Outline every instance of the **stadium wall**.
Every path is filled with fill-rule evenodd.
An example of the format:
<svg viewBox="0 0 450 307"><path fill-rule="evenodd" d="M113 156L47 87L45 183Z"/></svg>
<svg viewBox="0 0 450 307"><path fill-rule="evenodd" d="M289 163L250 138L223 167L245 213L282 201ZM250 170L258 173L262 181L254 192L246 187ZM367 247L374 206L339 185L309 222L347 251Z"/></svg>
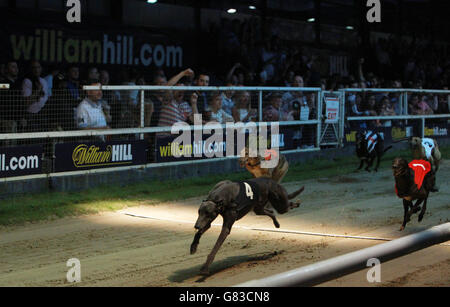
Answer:
<svg viewBox="0 0 450 307"><path fill-rule="evenodd" d="M225 160L212 160L199 163L177 164L110 172L84 174L80 175L48 177L14 181L0 182L0 197L4 198L19 194L55 191L64 192L81 191L100 186L115 185L126 185L145 181L158 180L162 181L205 176L212 174L219 174L223 175L225 180L227 174L241 172L247 172L238 166L237 159L227 159ZM354 149L352 145L348 147L339 149L334 148L330 149L323 149L319 151L292 153L285 154L288 161L292 164L300 163L301 164L315 158L324 157L331 159L353 154Z"/></svg>
<svg viewBox="0 0 450 307"><path fill-rule="evenodd" d="M39 178L15 181L0 182L0 199L27 193L38 193L54 191L59 192L78 192L101 186L116 185L122 186L140 182L150 181L154 180L163 181L206 176L211 174L222 175L225 181L227 174L242 172L247 172L238 166L237 159L216 160L212 160L200 163L176 164L111 172L76 175L68 176ZM290 164L303 164L313 159L322 158L332 159L352 155L354 155L354 146L348 146L343 148L336 148L322 149L318 151L289 153L285 154L287 159ZM408 143L398 143L394 145L394 149L408 149ZM446 146L450 145L450 139L439 139L440 146Z"/></svg>

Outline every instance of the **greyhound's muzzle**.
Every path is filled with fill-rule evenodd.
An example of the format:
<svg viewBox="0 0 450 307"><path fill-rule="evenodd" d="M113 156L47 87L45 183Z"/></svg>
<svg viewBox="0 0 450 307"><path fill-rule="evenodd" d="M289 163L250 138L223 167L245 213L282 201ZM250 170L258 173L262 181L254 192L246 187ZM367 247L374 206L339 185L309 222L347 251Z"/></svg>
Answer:
<svg viewBox="0 0 450 307"><path fill-rule="evenodd" d="M203 219L199 218L196 222L194 226L195 229L197 230L201 230L207 227L208 223L209 222L204 221Z"/></svg>

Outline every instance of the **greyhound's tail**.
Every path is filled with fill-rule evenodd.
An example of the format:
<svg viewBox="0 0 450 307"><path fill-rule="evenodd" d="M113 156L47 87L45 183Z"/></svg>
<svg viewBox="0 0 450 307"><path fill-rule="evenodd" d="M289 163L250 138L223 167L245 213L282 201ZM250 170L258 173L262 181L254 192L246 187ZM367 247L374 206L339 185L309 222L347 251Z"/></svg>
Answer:
<svg viewBox="0 0 450 307"><path fill-rule="evenodd" d="M304 191L304 186L302 187L298 190L288 195L288 199L290 200L294 198Z"/></svg>
<svg viewBox="0 0 450 307"><path fill-rule="evenodd" d="M384 148L384 152L382 153L384 153L391 149L392 148L394 147L391 145L389 146L385 149Z"/></svg>
<svg viewBox="0 0 450 307"><path fill-rule="evenodd" d="M402 138L392 142L393 143L397 143L401 142L408 141L412 138L410 137L405 137L403 138Z"/></svg>

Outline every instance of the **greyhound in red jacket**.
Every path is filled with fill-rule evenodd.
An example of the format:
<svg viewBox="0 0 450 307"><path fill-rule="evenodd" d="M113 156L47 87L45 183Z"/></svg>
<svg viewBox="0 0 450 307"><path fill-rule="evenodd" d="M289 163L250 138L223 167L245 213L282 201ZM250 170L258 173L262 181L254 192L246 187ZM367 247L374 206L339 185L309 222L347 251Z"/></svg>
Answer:
<svg viewBox="0 0 450 307"><path fill-rule="evenodd" d="M404 229L411 215L421 210L418 221L421 222L425 214L429 193L433 187L435 182L435 175L429 162L424 160L414 160L408 164L407 160L400 158L396 158L393 162L392 167L395 180L395 190L398 197L403 199L404 213L404 219L400 231ZM419 206L423 203L422 210ZM413 206L413 201L417 201Z"/></svg>

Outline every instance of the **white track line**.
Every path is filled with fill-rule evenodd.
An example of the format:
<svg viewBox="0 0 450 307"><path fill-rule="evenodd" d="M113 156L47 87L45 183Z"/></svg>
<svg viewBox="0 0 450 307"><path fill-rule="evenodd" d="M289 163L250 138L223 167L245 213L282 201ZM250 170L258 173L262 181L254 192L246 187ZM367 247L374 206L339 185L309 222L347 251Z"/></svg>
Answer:
<svg viewBox="0 0 450 307"><path fill-rule="evenodd" d="M391 241L395 239L376 237L360 236L356 236L336 234L329 234L323 233L309 232L294 230L281 229L263 228L259 228L235 225L233 228L236 228L248 230L270 232L285 233L306 235L326 237L348 238L353 239L371 240L382 241ZM164 218L159 218L150 216L138 215L126 212L122 212L122 214L134 217L164 221L176 223L189 224L193 225L196 224L190 221L178 220ZM221 227L223 224L211 224L211 226L216 226ZM450 246L449 244L442 243L438 245Z"/></svg>

